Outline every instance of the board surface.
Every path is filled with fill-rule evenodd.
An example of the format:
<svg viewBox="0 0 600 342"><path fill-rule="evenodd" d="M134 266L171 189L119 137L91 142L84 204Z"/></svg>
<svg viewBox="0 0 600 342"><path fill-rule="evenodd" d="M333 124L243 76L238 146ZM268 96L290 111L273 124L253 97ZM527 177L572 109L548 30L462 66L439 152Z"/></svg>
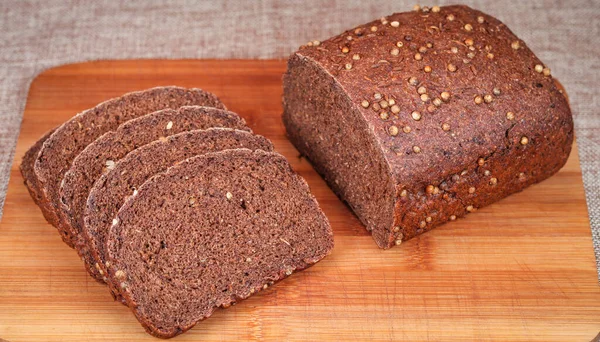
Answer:
<svg viewBox="0 0 600 342"><path fill-rule="evenodd" d="M24 152L45 132L79 112L107 99L132 91L162 85L199 87L217 94L229 109L240 114L254 131L272 140L276 148L307 181L331 223L335 234L335 246L331 257L226 310L217 310L214 315L174 340L223 341L253 339L275 340L407 340L457 341L474 340L528 341L589 341L600 332L600 293L577 152L574 148L567 165L555 176L522 192L386 251L380 250L355 216L331 191L306 160L302 158L286 138L281 119L282 74L285 70L285 61L212 60L176 61L146 60L97 62L64 66L45 71L32 83L14 159L0 230L0 341L116 341L157 340L144 332L127 307L113 301L106 288L87 275L75 251L65 245L53 227L46 222L28 194L18 169Z"/></svg>

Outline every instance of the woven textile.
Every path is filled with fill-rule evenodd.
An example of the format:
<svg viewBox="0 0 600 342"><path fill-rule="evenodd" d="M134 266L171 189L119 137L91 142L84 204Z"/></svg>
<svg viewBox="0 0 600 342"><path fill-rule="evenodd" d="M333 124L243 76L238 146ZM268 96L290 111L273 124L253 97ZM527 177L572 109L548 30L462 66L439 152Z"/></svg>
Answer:
<svg viewBox="0 0 600 342"><path fill-rule="evenodd" d="M0 211L4 200L16 141L30 83L35 76L47 68L70 63L102 59L159 58L285 58L300 45L310 40L324 39L345 29L388 14L412 9L414 2L398 0L290 1L283 0L191 1L38 1L4 0L0 2L0 102L2 106L0 132ZM593 0L566 1L558 0L520 1L477 0L464 3L499 18L527 43L565 87L569 94L576 125L576 133L596 255L600 270L600 116L597 112L599 97L595 92L600 89L600 2ZM439 1L440 5L456 1Z"/></svg>

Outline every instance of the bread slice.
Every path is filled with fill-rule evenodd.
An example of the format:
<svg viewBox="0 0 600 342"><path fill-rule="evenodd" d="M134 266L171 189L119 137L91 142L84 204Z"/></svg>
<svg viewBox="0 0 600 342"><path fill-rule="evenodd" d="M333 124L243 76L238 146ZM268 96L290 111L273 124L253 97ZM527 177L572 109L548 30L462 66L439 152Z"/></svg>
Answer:
<svg viewBox="0 0 600 342"><path fill-rule="evenodd" d="M190 158L145 182L120 210L110 231L107 243L110 265L109 274L112 281L119 284L124 297L138 319L150 334L167 339L188 330L198 322L210 316L216 308L229 306L265 288L297 271L309 267L330 253L333 246L333 237L329 223L303 179L293 171L285 158L277 153L239 149L206 154Z"/></svg>
<svg viewBox="0 0 600 342"><path fill-rule="evenodd" d="M567 161L573 143L573 119L566 98L557 87L548 69L522 41L497 19L466 6L445 6L433 11L425 7L417 11L393 14L346 31L322 42L301 47L288 61L288 69L284 77L284 122L289 138L341 198L346 201L370 232L379 247L388 248L526 188L555 174Z"/></svg>
<svg viewBox="0 0 600 342"><path fill-rule="evenodd" d="M187 106L176 109L166 109L139 117L124 123L115 130L106 133L86 147L74 160L70 169L65 175L60 189L61 201L61 219L65 224L62 228L69 231L69 235L73 237L73 243L86 264L87 271L98 280L102 279L93 263L89 263L91 259L87 250L87 245L81 233L83 225L83 215L89 192L95 181L104 173L113 167L116 162L132 150L156 140L185 131L215 127L224 127L250 131L244 120L236 114L228 111L211 107Z"/></svg>
<svg viewBox="0 0 600 342"><path fill-rule="evenodd" d="M33 145L28 149L22 159L20 166L20 171L24 180L24 184L25 184L31 197L36 205L39 205L42 199L42 195L41 195L38 182L34 172L34 165L37 158L38 154L44 143L54 131L56 129L52 129L46 133Z"/></svg>
<svg viewBox="0 0 600 342"><path fill-rule="evenodd" d="M57 227L63 239L69 246L73 246L72 239L68 230L63 230L58 214L60 200L59 189L64 175L69 169L74 158L89 144L105 133L116 129L120 124L136 117L167 108L177 108L188 105L201 105L221 108L225 108L216 96L199 89L187 89L176 87L160 87L142 91L129 93L121 97L106 101L93 108L80 113L62 125L44 142L34 165L34 172L37 179L41 195L40 207L50 223Z"/></svg>
<svg viewBox="0 0 600 342"><path fill-rule="evenodd" d="M212 128L205 130L198 130L177 134L141 147L133 151L115 164L114 168L100 177L89 193L84 218L85 223L82 234L85 238L93 259L89 264L96 268L95 273L103 278L106 273L105 263L106 259L106 237L113 219L126 199L148 179L158 173L165 171L168 167L193 156L226 149L247 148L252 150L259 149L267 151L272 151L272 144L264 137L243 131L221 128ZM118 293L113 293L114 297L119 298Z"/></svg>

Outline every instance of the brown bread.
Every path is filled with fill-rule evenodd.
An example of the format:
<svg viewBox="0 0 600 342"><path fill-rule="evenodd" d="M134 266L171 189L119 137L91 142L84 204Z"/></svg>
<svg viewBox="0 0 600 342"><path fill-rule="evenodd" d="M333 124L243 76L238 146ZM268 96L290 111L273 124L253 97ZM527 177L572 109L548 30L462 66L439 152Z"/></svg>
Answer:
<svg viewBox="0 0 600 342"><path fill-rule="evenodd" d="M289 137L301 153L305 155L337 194L346 201L372 234L379 247L388 248L507 196L553 175L564 165L569 155L573 139L572 115L565 97L557 88L549 70L518 37L497 19L465 6L448 6L396 14L365 24L322 42L311 42L292 55L284 79L284 121Z"/></svg>
<svg viewBox="0 0 600 342"><path fill-rule="evenodd" d="M44 143L35 162L34 169L41 195L40 207L48 221L58 229L63 239L69 246L73 247L72 237L67 230L63 230L59 214L59 204L60 200L59 189L64 175L69 169L74 158L89 144L105 133L114 130L122 123L134 118L159 110L169 108L177 108L188 105L202 105L225 109L216 96L198 89L187 89L176 87L158 87L142 91L129 93L121 97L106 101L93 108L78 114L58 128Z"/></svg>
<svg viewBox="0 0 600 342"><path fill-rule="evenodd" d="M26 186L30 195L34 201L35 204L39 206L42 197L40 191L36 176L35 177L34 169L35 159L36 161L39 152L43 145L43 144L54 131L56 129L53 129L43 135L38 141L28 149L22 159L20 166L20 171L24 180L24 183ZM46 218L47 220L50 218Z"/></svg>
<svg viewBox="0 0 600 342"><path fill-rule="evenodd" d="M113 167L116 162L132 150L156 140L182 132L213 127L222 127L249 130L244 120L234 113L224 110L211 107L193 106L187 106L176 109L165 109L130 120L119 126L116 130L106 133L86 147L74 160L70 169L65 175L60 189L61 201L61 214L64 225L63 229L68 230L73 239L76 249L86 264L86 268L93 277L101 282L102 278L94 265L85 240L81 233L83 225L83 215L90 189L99 177Z"/></svg>
<svg viewBox="0 0 600 342"><path fill-rule="evenodd" d="M264 137L243 131L221 128L210 128L212 129L191 131L167 137L136 149L115 164L113 169L103 175L94 185L89 194L84 218L85 224L82 233L90 250L92 259L89 264L96 268L95 272L103 277L106 273L106 237L113 219L126 199L149 178L175 164L193 156L226 149L247 148L252 150L259 149L267 151L272 151L272 144ZM112 293L116 298L120 300L118 293Z"/></svg>
<svg viewBox="0 0 600 342"><path fill-rule="evenodd" d="M182 333L209 316L217 307L227 307L320 260L328 254L333 246L333 235L327 219L310 193L306 182L292 170L286 159L277 153L239 149L212 153L187 159L145 182L133 196L128 199L119 211L108 237L109 278L120 287L126 301L147 331L156 336L166 338Z"/></svg>

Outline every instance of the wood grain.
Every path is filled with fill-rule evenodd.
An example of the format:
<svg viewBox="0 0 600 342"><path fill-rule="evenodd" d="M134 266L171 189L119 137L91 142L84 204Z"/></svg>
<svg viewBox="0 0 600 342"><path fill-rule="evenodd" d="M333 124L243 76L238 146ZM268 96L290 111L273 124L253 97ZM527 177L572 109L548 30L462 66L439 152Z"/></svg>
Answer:
<svg viewBox="0 0 600 342"><path fill-rule="evenodd" d="M85 272L75 252L62 243L54 228L47 224L27 193L18 170L22 155L43 133L80 111L121 93L162 85L175 85L204 88L217 94L229 108L245 118L254 131L273 140L277 150L288 158L296 170L307 180L333 226L336 246L332 255L320 263L227 310L218 310L213 316L176 340L181 341L201 340L208 341L256 339L273 340L426 340L441 341L490 340L513 341L590 341L600 330L600 294L577 153L575 148L566 167L550 179L457 221L438 228L388 251L380 251L353 214L331 191L285 137L281 119L281 78L285 68L285 61L146 61L97 62L64 66L46 71L32 83L13 165L0 232L0 337L12 341L116 341L155 340L146 334L126 307L113 301L106 288L92 280Z"/></svg>

